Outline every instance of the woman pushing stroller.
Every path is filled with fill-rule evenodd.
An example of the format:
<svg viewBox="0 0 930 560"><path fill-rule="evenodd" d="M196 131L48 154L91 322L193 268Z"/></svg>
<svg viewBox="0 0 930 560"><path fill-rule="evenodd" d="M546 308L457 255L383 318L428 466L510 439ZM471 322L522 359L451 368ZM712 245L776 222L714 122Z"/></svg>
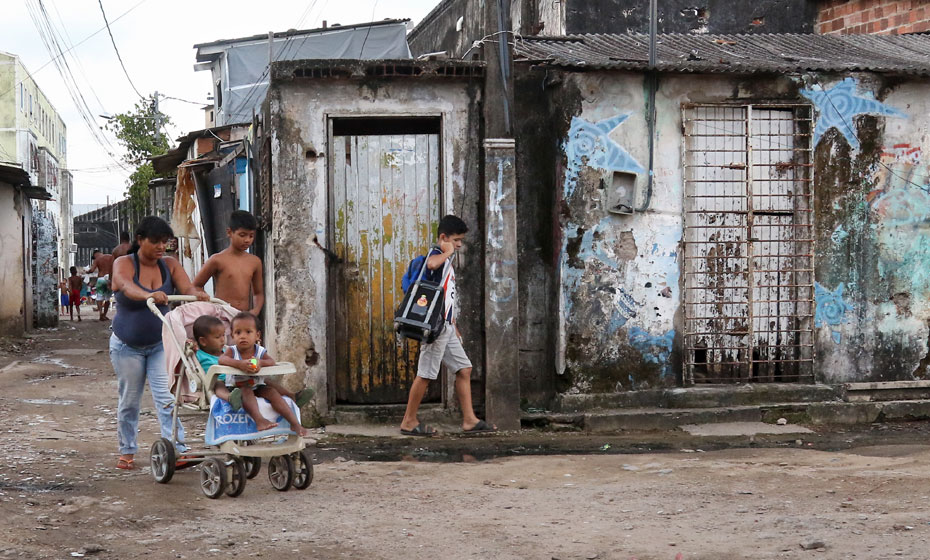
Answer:
<svg viewBox="0 0 930 560"><path fill-rule="evenodd" d="M134 469L134 455L138 452L137 436L142 394L147 381L154 401L162 436L170 439L172 435L172 405L174 400L170 390L161 335L161 322L147 309L146 300L150 297L164 314L168 312L167 295L195 295L199 300L208 301L209 297L203 290L195 287L178 261L165 255L166 243L174 234L166 221L150 215L141 221L135 233L135 241L128 255L118 258L113 265L112 285L119 311L113 319L109 350L109 354L118 382L118 427L119 457L116 468ZM183 426L178 422L178 452L186 452Z"/></svg>

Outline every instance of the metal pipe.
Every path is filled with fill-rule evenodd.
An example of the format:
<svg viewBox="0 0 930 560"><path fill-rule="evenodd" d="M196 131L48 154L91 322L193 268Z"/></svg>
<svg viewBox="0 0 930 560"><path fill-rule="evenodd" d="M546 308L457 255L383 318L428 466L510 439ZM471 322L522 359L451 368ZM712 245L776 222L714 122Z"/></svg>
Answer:
<svg viewBox="0 0 930 560"><path fill-rule="evenodd" d="M654 164L656 117L655 101L658 84L658 75L656 69L657 6L657 0L650 0L649 39L649 57L647 79L647 117L649 161L648 166L647 187L643 204L634 211L642 212L648 209L650 205L654 187Z"/></svg>

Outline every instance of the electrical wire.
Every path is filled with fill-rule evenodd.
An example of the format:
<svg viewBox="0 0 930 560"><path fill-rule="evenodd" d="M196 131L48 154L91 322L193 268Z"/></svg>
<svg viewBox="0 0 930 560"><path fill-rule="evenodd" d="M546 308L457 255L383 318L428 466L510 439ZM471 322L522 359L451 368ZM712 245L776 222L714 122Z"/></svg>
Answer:
<svg viewBox="0 0 930 560"><path fill-rule="evenodd" d="M97 0L109 35L115 52L125 76L135 92L143 101L145 98L136 87L129 75L120 53L117 46L108 21L107 19L102 0Z"/></svg>
<svg viewBox="0 0 930 560"><path fill-rule="evenodd" d="M56 60L60 57L86 42L107 28L102 27L97 30L80 41L67 50L54 56L43 64L32 73L26 72L26 78L13 84L13 86L0 94L0 98L4 96L8 93L13 90L28 79L33 79L33 75L37 73ZM115 23L133 11L148 0L141 0L111 22Z"/></svg>
<svg viewBox="0 0 930 560"><path fill-rule="evenodd" d="M362 59L362 56L372 27L371 23L373 22L374 18L375 11L379 0L375 0L373 4L372 13L369 19L369 23L368 28L359 53L358 59Z"/></svg>
<svg viewBox="0 0 930 560"><path fill-rule="evenodd" d="M26 0L26 5L40 38L50 55L75 106L94 140L107 154L116 163L126 171L130 171L115 155L116 148L108 138L102 134L94 119L93 114L76 81L54 27L46 11L42 0Z"/></svg>
<svg viewBox="0 0 930 560"><path fill-rule="evenodd" d="M922 185L914 182L894 170L879 158L876 163L894 176L908 184L912 185L925 192L930 194L930 185ZM858 130L854 127L852 122L848 120L844 114L839 111L830 96L825 96L834 110L844 122L850 131L854 131ZM824 89L823 84L816 80L815 83Z"/></svg>

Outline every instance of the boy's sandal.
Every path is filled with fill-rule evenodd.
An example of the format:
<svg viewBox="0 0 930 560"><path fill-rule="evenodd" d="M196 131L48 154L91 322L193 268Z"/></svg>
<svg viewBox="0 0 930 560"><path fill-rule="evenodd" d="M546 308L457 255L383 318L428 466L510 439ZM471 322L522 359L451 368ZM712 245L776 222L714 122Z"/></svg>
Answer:
<svg viewBox="0 0 930 560"><path fill-rule="evenodd" d="M479 421L476 425L469 429L463 430L463 433L469 435L475 434L490 433L494 433L499 430L494 426L489 424L483 420L479 420Z"/></svg>
<svg viewBox="0 0 930 560"><path fill-rule="evenodd" d="M233 411L239 411L242 407L242 393L241 389L237 387L231 391L229 397L228 401Z"/></svg>
<svg viewBox="0 0 930 560"><path fill-rule="evenodd" d="M411 436L430 437L434 436L437 432L435 429L428 425L422 424L418 424L417 426L410 430L401 429L400 432L402 435Z"/></svg>
<svg viewBox="0 0 930 560"><path fill-rule="evenodd" d="M295 402L298 408L302 407L310 402L310 401L314 395L314 390L311 388L306 388L296 393L295 398Z"/></svg>
<svg viewBox="0 0 930 560"><path fill-rule="evenodd" d="M123 458L119 458L117 463L116 468L124 470L134 470L134 458L127 459Z"/></svg>

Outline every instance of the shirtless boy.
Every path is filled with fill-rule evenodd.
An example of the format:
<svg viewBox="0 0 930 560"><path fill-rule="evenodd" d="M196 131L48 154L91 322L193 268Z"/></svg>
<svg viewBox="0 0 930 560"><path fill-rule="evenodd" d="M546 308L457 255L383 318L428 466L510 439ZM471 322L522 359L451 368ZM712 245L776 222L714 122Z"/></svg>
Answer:
<svg viewBox="0 0 930 560"><path fill-rule="evenodd" d="M124 231L120 233L120 244L116 247L115 247L111 253L114 261L121 256L124 256L128 254L131 247L130 236L128 232Z"/></svg>
<svg viewBox="0 0 930 560"><path fill-rule="evenodd" d="M93 254L93 260L92 265L88 272L97 272L97 280L96 284L97 302L96 306L99 314L99 320L103 321L108 319L107 315L110 305L110 276L112 272L114 257L112 254L105 254L96 249Z"/></svg>
<svg viewBox="0 0 930 560"><path fill-rule="evenodd" d="M202 289L211 278L214 280L214 297L224 300L239 311L247 311L257 316L260 312L264 302L262 264L261 260L247 251L254 241L257 228L257 220L247 211L236 210L231 214L227 234L230 240L230 245L222 251L210 257L193 280L194 286ZM250 307L250 292L252 303Z"/></svg>
<svg viewBox="0 0 930 560"><path fill-rule="evenodd" d="M81 292L83 284L83 277L77 274L77 268L71 265L70 269L71 275L67 280L70 290L68 306L70 313L71 320L74 321L74 309L77 308L78 316L78 321L81 321L80 309L81 297Z"/></svg>

